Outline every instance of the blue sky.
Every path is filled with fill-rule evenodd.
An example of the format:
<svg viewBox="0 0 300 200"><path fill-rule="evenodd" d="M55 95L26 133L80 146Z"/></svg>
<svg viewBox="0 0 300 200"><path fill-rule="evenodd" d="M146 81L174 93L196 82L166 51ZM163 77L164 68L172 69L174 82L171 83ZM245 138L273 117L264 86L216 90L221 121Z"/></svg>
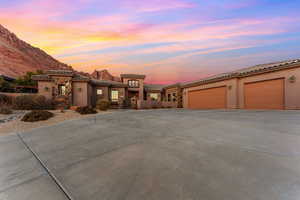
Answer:
<svg viewBox="0 0 300 200"><path fill-rule="evenodd" d="M91 72L96 69L109 69L113 74L126 73L139 73L146 74L148 82L157 83L172 83L182 81L188 81L257 64L299 58L300 52L300 1L296 0L212 0L208 1L200 0L108 0L12 0L8 1L0 0L0 23L15 33L22 39L44 50L56 58L71 65L77 70Z"/></svg>

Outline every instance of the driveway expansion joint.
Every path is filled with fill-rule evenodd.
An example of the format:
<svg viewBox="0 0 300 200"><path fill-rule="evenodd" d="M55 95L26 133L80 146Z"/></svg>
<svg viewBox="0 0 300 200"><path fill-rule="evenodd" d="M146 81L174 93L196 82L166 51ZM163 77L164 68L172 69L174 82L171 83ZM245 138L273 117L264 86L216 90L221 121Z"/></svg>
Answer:
<svg viewBox="0 0 300 200"><path fill-rule="evenodd" d="M50 170L39 157L27 144L24 140L22 136L18 133L17 134L17 135L23 144L32 154L39 163L49 176L54 182L57 186L63 193L66 197L67 199L71 200L75 200L62 184Z"/></svg>

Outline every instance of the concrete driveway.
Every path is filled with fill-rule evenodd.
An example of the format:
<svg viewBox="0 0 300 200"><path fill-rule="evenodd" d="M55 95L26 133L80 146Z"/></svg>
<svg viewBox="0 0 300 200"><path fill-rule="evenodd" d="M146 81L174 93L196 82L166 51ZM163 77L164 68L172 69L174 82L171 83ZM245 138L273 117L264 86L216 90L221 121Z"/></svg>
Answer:
<svg viewBox="0 0 300 200"><path fill-rule="evenodd" d="M0 137L0 199L7 200L49 200L62 200L66 199L83 200L233 200L300 200L300 111L221 111L163 110L150 110L148 111L122 111L79 120L75 120L49 127L34 130L28 133L21 133L8 136Z"/></svg>

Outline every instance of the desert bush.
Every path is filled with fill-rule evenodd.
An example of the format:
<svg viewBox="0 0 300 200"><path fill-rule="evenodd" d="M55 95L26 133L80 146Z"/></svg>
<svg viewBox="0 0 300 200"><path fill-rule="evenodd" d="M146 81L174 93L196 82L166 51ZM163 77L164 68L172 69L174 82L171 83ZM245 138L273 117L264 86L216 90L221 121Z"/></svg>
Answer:
<svg viewBox="0 0 300 200"><path fill-rule="evenodd" d="M12 103L12 97L8 96L4 94L0 94L0 105L11 105Z"/></svg>
<svg viewBox="0 0 300 200"><path fill-rule="evenodd" d="M43 121L48 120L48 119L53 117L55 115L52 113L47 111L41 110L34 110L36 111L32 111L24 115L24 118L23 116L22 121L26 122L30 122Z"/></svg>
<svg viewBox="0 0 300 200"><path fill-rule="evenodd" d="M94 108L87 106L83 107L78 107L76 110L76 112L80 113L81 115L92 114L96 114L97 112Z"/></svg>
<svg viewBox="0 0 300 200"><path fill-rule="evenodd" d="M12 114L13 113L11 109L7 107L0 107L0 114L6 114L4 115Z"/></svg>
<svg viewBox="0 0 300 200"><path fill-rule="evenodd" d="M98 100L97 103L97 108L102 111L105 111L109 109L110 105L109 101L103 100Z"/></svg>
<svg viewBox="0 0 300 200"><path fill-rule="evenodd" d="M23 95L15 98L14 105L13 105L15 109L26 110L50 110L54 109L55 106L52 100L49 100L44 97L45 96L37 95Z"/></svg>

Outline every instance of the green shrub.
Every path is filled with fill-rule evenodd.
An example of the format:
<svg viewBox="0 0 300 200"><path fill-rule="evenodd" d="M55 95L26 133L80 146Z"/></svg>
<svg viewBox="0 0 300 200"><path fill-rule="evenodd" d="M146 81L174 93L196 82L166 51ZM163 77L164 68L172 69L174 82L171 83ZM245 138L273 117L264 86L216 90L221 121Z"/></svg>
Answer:
<svg viewBox="0 0 300 200"><path fill-rule="evenodd" d="M110 105L109 101L103 100L98 100L97 103L97 108L102 111L105 111L109 109Z"/></svg>
<svg viewBox="0 0 300 200"><path fill-rule="evenodd" d="M50 110L54 109L55 106L52 100L49 100L44 97L45 96L37 95L23 95L15 98L14 104L14 108L16 109L25 110Z"/></svg>
<svg viewBox="0 0 300 200"><path fill-rule="evenodd" d="M0 114L6 114L4 115L12 114L13 113L11 109L6 107L0 107Z"/></svg>
<svg viewBox="0 0 300 200"><path fill-rule="evenodd" d="M76 110L76 112L80 113L81 115L92 114L96 114L97 112L94 108L87 106L83 107L78 107Z"/></svg>
<svg viewBox="0 0 300 200"><path fill-rule="evenodd" d="M39 110L35 110L37 111L32 111L24 115L24 118L23 116L22 121L26 122L30 122L43 121L48 120L48 119L53 117L55 115L52 113L47 111Z"/></svg>
<svg viewBox="0 0 300 200"><path fill-rule="evenodd" d="M4 94L0 94L0 105L11 105L12 104L12 100L13 98Z"/></svg>

